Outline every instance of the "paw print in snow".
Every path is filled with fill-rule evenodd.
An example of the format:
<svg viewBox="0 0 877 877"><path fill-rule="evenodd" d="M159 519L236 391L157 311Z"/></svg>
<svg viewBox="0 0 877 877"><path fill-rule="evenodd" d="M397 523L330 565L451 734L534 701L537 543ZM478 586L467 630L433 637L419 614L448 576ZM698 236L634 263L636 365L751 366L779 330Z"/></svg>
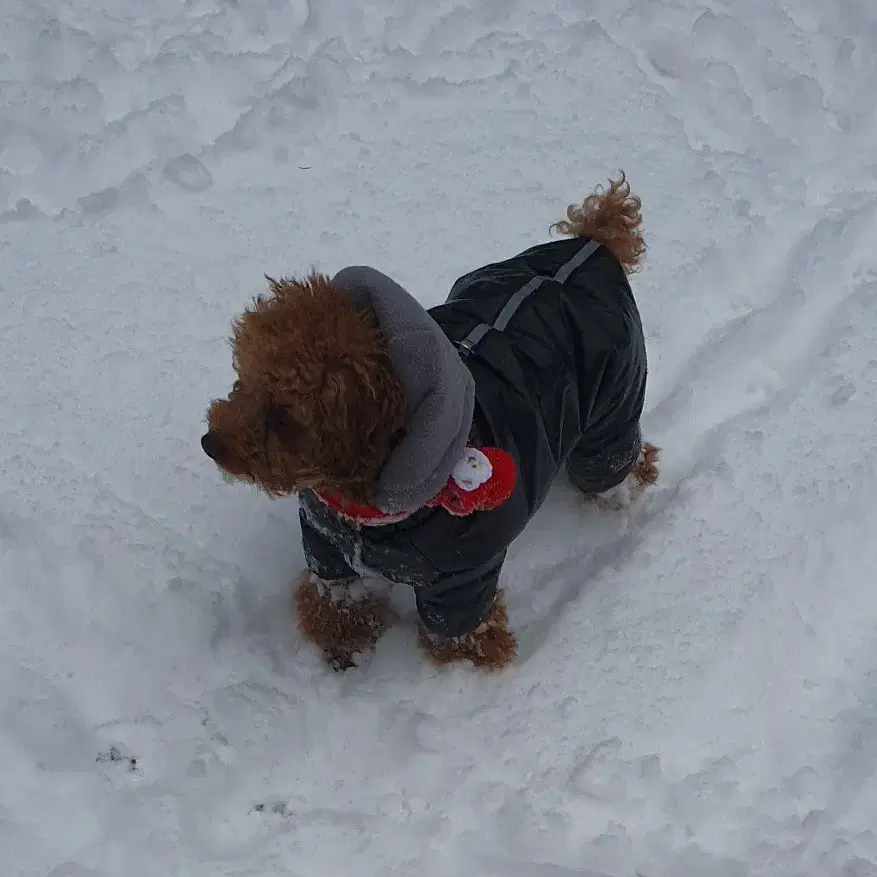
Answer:
<svg viewBox="0 0 877 877"><path fill-rule="evenodd" d="M137 772L138 762L136 757L123 754L117 747L113 746L107 752L99 753L95 760L98 763L104 763L125 764L130 772Z"/></svg>
<svg viewBox="0 0 877 877"><path fill-rule="evenodd" d="M270 804L260 803L253 806L251 813L271 813L278 816L287 817L291 815L287 802L281 801L276 801Z"/></svg>

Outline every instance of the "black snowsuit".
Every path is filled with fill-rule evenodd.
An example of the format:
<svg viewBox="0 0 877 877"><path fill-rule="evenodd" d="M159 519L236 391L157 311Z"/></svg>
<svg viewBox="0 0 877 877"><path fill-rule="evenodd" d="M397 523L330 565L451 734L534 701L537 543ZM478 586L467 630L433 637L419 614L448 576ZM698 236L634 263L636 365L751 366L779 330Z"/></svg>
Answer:
<svg viewBox="0 0 877 877"><path fill-rule="evenodd" d="M395 583L413 585L422 622L429 631L447 636L459 636L475 629L490 608L507 549L541 505L564 463L572 482L585 492L600 493L621 483L634 465L641 449L640 418L643 408L647 369L645 346L639 314L624 270L607 249L585 239L571 238L536 246L512 258L468 273L454 284L447 302L428 312L458 348L475 381L475 407L470 438L473 446L497 446L513 455L519 472L512 498L496 509L458 518L441 509L423 508L401 522L374 527L356 525L337 515L309 491L300 495L302 536L306 559L313 574L328 580L346 579L365 567Z"/></svg>

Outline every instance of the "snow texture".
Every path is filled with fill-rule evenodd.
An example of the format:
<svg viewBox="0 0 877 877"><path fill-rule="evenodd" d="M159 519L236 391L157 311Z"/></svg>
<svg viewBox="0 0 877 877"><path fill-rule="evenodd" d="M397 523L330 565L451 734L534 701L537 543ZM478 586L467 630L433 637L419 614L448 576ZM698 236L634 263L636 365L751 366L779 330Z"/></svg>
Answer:
<svg viewBox="0 0 877 877"><path fill-rule="evenodd" d="M3 0L0 36L0 460L0 872L11 877L385 877L700 877L877 875L877 153L877 12L870 0L553 0L370 0L55 0ZM289 586L302 565L295 500L276 503L222 483L198 446L207 402L230 387L229 322L270 275L373 263L432 306L464 272L542 241L564 208L621 167L644 202L650 256L636 283L653 366L644 434L663 449L662 483L630 508L612 512L579 501L563 481L513 550L504 576L521 659L498 677L429 667L418 652L410 605L397 595L407 616L360 668L335 676L294 630Z"/></svg>

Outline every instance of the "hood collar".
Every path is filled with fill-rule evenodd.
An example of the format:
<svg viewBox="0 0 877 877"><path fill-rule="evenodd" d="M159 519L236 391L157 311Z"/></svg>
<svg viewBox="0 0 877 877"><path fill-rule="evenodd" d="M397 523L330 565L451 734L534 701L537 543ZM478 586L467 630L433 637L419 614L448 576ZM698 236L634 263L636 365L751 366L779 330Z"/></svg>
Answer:
<svg viewBox="0 0 877 877"><path fill-rule="evenodd" d="M391 453L380 474L373 504L382 514L396 516L418 510L439 494L464 453L472 424L475 396L474 380L451 342L425 308L397 283L377 270L363 266L352 266L339 271L331 281L348 294L357 307L369 307L375 315L384 338L393 368L403 388L407 410L406 434Z"/></svg>

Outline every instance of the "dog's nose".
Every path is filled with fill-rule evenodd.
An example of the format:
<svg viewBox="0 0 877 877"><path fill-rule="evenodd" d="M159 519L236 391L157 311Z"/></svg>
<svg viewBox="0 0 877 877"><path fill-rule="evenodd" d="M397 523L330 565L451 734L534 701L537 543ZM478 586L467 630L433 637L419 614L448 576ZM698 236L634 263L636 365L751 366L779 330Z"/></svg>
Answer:
<svg viewBox="0 0 877 877"><path fill-rule="evenodd" d="M201 437L201 446L206 455L215 461L218 451L218 442L214 433L208 432Z"/></svg>

